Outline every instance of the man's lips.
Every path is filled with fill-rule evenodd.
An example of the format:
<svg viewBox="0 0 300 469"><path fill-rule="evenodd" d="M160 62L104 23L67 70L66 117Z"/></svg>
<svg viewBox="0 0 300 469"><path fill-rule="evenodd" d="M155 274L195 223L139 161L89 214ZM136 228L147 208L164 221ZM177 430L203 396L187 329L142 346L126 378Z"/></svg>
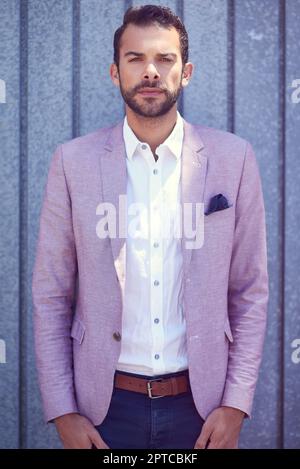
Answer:
<svg viewBox="0 0 300 469"><path fill-rule="evenodd" d="M155 96L159 95L163 93L162 90L157 89L153 88L154 89L141 89L138 93L144 96Z"/></svg>

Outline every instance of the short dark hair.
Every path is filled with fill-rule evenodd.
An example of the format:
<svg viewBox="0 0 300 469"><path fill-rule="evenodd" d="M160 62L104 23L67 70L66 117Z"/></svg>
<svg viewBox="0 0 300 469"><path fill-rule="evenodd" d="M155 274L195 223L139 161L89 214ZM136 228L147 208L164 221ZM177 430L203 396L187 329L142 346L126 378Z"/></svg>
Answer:
<svg viewBox="0 0 300 469"><path fill-rule="evenodd" d="M128 24L132 24L140 26L147 26L156 23L168 29L174 27L179 34L182 62L184 66L188 61L188 35L184 25L179 17L173 13L171 9L167 7L154 5L142 5L128 8L124 15L123 24L115 31L113 45L114 43L114 62L119 69L120 51L120 42L122 35Z"/></svg>

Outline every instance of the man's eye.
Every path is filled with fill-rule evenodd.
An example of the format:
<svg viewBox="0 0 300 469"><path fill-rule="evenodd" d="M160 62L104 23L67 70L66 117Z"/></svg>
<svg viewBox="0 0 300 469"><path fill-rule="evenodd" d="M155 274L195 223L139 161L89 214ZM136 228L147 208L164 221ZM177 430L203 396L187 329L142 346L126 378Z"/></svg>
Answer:
<svg viewBox="0 0 300 469"><path fill-rule="evenodd" d="M171 59L164 57L160 59L163 61L170 62L172 62L172 59ZM138 57L136 57L132 59L128 62L137 61L135 60L140 60L140 58Z"/></svg>

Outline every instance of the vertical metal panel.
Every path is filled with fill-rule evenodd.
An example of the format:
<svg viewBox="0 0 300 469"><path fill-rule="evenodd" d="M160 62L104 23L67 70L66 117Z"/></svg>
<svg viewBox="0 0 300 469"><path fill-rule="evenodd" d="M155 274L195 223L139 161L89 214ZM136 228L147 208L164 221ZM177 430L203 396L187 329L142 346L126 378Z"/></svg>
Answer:
<svg viewBox="0 0 300 469"><path fill-rule="evenodd" d="M223 0L191 0L188 2L184 2L184 23L189 35L190 60L195 66L194 73L188 86L184 91L184 117L192 123L206 125L226 130L228 117L228 96L227 69L228 65L227 60L228 43L227 38L227 2Z"/></svg>
<svg viewBox="0 0 300 469"><path fill-rule="evenodd" d="M123 102L118 88L112 83L109 72L109 67L113 60L113 35L115 31L122 23L124 11L124 1L104 2L97 0L81 0L80 9L80 61L81 65L80 72L80 134L82 135L101 127L106 127L122 119L124 115L123 108Z"/></svg>
<svg viewBox="0 0 300 469"><path fill-rule="evenodd" d="M256 153L262 179L267 218L270 285L270 296L267 333L262 366L254 403L253 420L245 422L241 440L241 447L271 448L280 445L280 430L279 426L280 412L278 412L281 386L280 353L280 330L282 326L280 313L281 299L280 295L282 262L280 250L281 220L280 216L282 200L279 184L281 174L282 156L280 152L280 112L279 89L279 6L277 0L236 0L235 17L235 132L251 142Z"/></svg>
<svg viewBox="0 0 300 469"><path fill-rule="evenodd" d="M299 397L300 389L300 244L299 231L300 209L300 166L299 162L300 152L300 55L299 47L300 41L299 21L300 17L300 0L287 0L286 5L286 116L285 126L286 134L285 148L286 152L285 197L286 201L285 210L285 322L285 356L284 411L284 444L286 448L300 448L300 401Z"/></svg>
<svg viewBox="0 0 300 469"><path fill-rule="evenodd" d="M38 222L44 188L50 160L56 145L72 138L72 3L68 0L49 0L41 2L37 0L30 0L28 16L28 226L29 230L28 239L29 271L31 281L38 226ZM33 357L33 344L31 315L27 317L27 348L23 351L27 382L25 397L27 408L26 420L27 426L26 445L31 448L44 447L56 447L58 439L53 424L44 426L39 394L37 388L35 365ZM31 304L30 286L28 281L28 304Z"/></svg>
<svg viewBox="0 0 300 469"><path fill-rule="evenodd" d="M0 103L0 130L1 134L0 159L1 164L0 179L0 240L0 257L1 261L0 276L0 340L5 341L5 355L0 356L0 448L17 448L19 443L19 169L19 141L20 137L19 128L19 38L20 25L19 14L19 2L15 0L6 0L1 2L0 17L0 79L4 80L6 85L6 103Z"/></svg>

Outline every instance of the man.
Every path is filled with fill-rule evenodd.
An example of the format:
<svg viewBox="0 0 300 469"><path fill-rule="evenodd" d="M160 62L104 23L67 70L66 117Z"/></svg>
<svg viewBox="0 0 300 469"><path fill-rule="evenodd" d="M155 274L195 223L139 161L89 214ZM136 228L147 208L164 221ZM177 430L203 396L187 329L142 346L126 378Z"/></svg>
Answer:
<svg viewBox="0 0 300 469"><path fill-rule="evenodd" d="M250 417L265 336L268 284L264 203L258 167L251 145L233 134L201 126L193 126L183 119L177 109L177 98L192 76L193 66L188 60L188 38L183 23L167 8L148 5L127 10L123 24L114 35L114 62L109 69L112 80L120 89L126 108L125 119L116 125L73 140L58 147L51 162L40 219L40 227L33 281L36 356L46 421L54 421L65 448L236 448L244 417ZM195 223L193 232L186 226L188 221ZM197 206L205 210L197 215ZM168 237L163 231L168 224Z"/></svg>

